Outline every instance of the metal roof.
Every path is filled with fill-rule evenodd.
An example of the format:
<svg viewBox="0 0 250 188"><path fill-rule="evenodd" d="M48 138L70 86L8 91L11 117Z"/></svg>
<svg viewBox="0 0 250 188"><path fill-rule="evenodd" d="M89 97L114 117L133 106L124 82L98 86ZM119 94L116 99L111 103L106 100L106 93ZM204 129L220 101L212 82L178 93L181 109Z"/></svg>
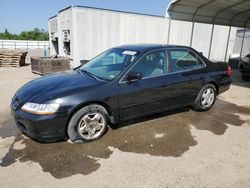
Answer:
<svg viewBox="0 0 250 188"><path fill-rule="evenodd" d="M73 5L69 6L59 11L59 13L71 8L81 8L92 9L97 10L108 11L122 13L133 14L138 15L149 16L154 17L165 18L164 16L149 14L141 13L133 12L118 10L110 9L95 7L88 6L76 5Z"/></svg>
<svg viewBox="0 0 250 188"><path fill-rule="evenodd" d="M204 23L222 25L231 26L235 27L250 28L250 0L173 0L169 5L167 10L169 15L171 19L187 21Z"/></svg>
<svg viewBox="0 0 250 188"><path fill-rule="evenodd" d="M59 16L57 15L55 15L51 17L50 16L49 20L55 18Z"/></svg>

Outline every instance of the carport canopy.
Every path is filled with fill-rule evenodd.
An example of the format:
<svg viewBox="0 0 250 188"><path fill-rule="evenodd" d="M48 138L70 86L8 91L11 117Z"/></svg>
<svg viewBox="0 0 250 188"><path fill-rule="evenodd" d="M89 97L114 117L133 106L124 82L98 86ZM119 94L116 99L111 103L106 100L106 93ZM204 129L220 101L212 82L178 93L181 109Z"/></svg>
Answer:
<svg viewBox="0 0 250 188"><path fill-rule="evenodd" d="M171 19L203 23L222 25L229 26L246 28L250 28L250 0L175 0L170 3L168 7L168 12Z"/></svg>
<svg viewBox="0 0 250 188"><path fill-rule="evenodd" d="M231 27L235 27L250 28L250 0L173 0L169 5L167 10L169 15L170 19L178 20L187 21L193 22L191 36L190 41L190 45L192 47L194 22L212 24L212 29L209 48L209 53L208 58L210 58L211 47L213 39L214 25L220 25L229 26L228 39L226 48L225 61L227 57L228 46L229 36L230 38ZM241 48L240 55L240 58L242 54L242 50L244 42L245 34L245 29L244 32ZM171 24L171 20L170 22L169 29L170 31ZM168 37L168 43L169 41L169 35Z"/></svg>

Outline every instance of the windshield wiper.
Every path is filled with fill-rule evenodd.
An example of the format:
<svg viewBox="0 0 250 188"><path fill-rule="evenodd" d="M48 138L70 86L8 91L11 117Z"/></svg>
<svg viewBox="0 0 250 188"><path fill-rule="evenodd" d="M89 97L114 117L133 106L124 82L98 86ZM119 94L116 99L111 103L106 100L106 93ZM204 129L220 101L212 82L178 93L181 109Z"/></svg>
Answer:
<svg viewBox="0 0 250 188"><path fill-rule="evenodd" d="M90 71L78 69L80 72L83 72L92 77L96 79L97 79L94 75L89 72Z"/></svg>
<svg viewBox="0 0 250 188"><path fill-rule="evenodd" d="M83 72L93 78L97 80L104 80L98 77L86 70L82 69L78 69L78 71Z"/></svg>

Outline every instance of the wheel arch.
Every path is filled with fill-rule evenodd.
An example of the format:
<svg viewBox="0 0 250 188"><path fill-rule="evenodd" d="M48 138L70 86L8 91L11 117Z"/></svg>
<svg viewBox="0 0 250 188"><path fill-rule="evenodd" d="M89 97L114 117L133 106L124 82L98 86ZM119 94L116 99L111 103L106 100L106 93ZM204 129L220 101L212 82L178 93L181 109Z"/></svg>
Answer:
<svg viewBox="0 0 250 188"><path fill-rule="evenodd" d="M210 81L206 84L211 84L215 86L216 90L216 93L219 94L219 87L217 83L215 82L217 81Z"/></svg>
<svg viewBox="0 0 250 188"><path fill-rule="evenodd" d="M114 114L112 110L109 105L104 102L98 101L90 101L88 102L84 102L78 105L71 110L68 117L67 122L66 131L67 133L67 129L69 122L74 114L79 110L84 107L90 105L95 105L93 104L99 105L103 107L104 107L108 114L108 119L112 124L114 120L113 121L114 117Z"/></svg>

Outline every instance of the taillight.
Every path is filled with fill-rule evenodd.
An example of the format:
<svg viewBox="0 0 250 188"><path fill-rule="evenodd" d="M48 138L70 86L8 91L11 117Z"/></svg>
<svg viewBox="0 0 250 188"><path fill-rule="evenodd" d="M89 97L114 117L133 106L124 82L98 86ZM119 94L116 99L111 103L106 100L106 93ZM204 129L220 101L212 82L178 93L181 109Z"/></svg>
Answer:
<svg viewBox="0 0 250 188"><path fill-rule="evenodd" d="M230 77L231 75L231 67L229 65L227 71L227 76Z"/></svg>

